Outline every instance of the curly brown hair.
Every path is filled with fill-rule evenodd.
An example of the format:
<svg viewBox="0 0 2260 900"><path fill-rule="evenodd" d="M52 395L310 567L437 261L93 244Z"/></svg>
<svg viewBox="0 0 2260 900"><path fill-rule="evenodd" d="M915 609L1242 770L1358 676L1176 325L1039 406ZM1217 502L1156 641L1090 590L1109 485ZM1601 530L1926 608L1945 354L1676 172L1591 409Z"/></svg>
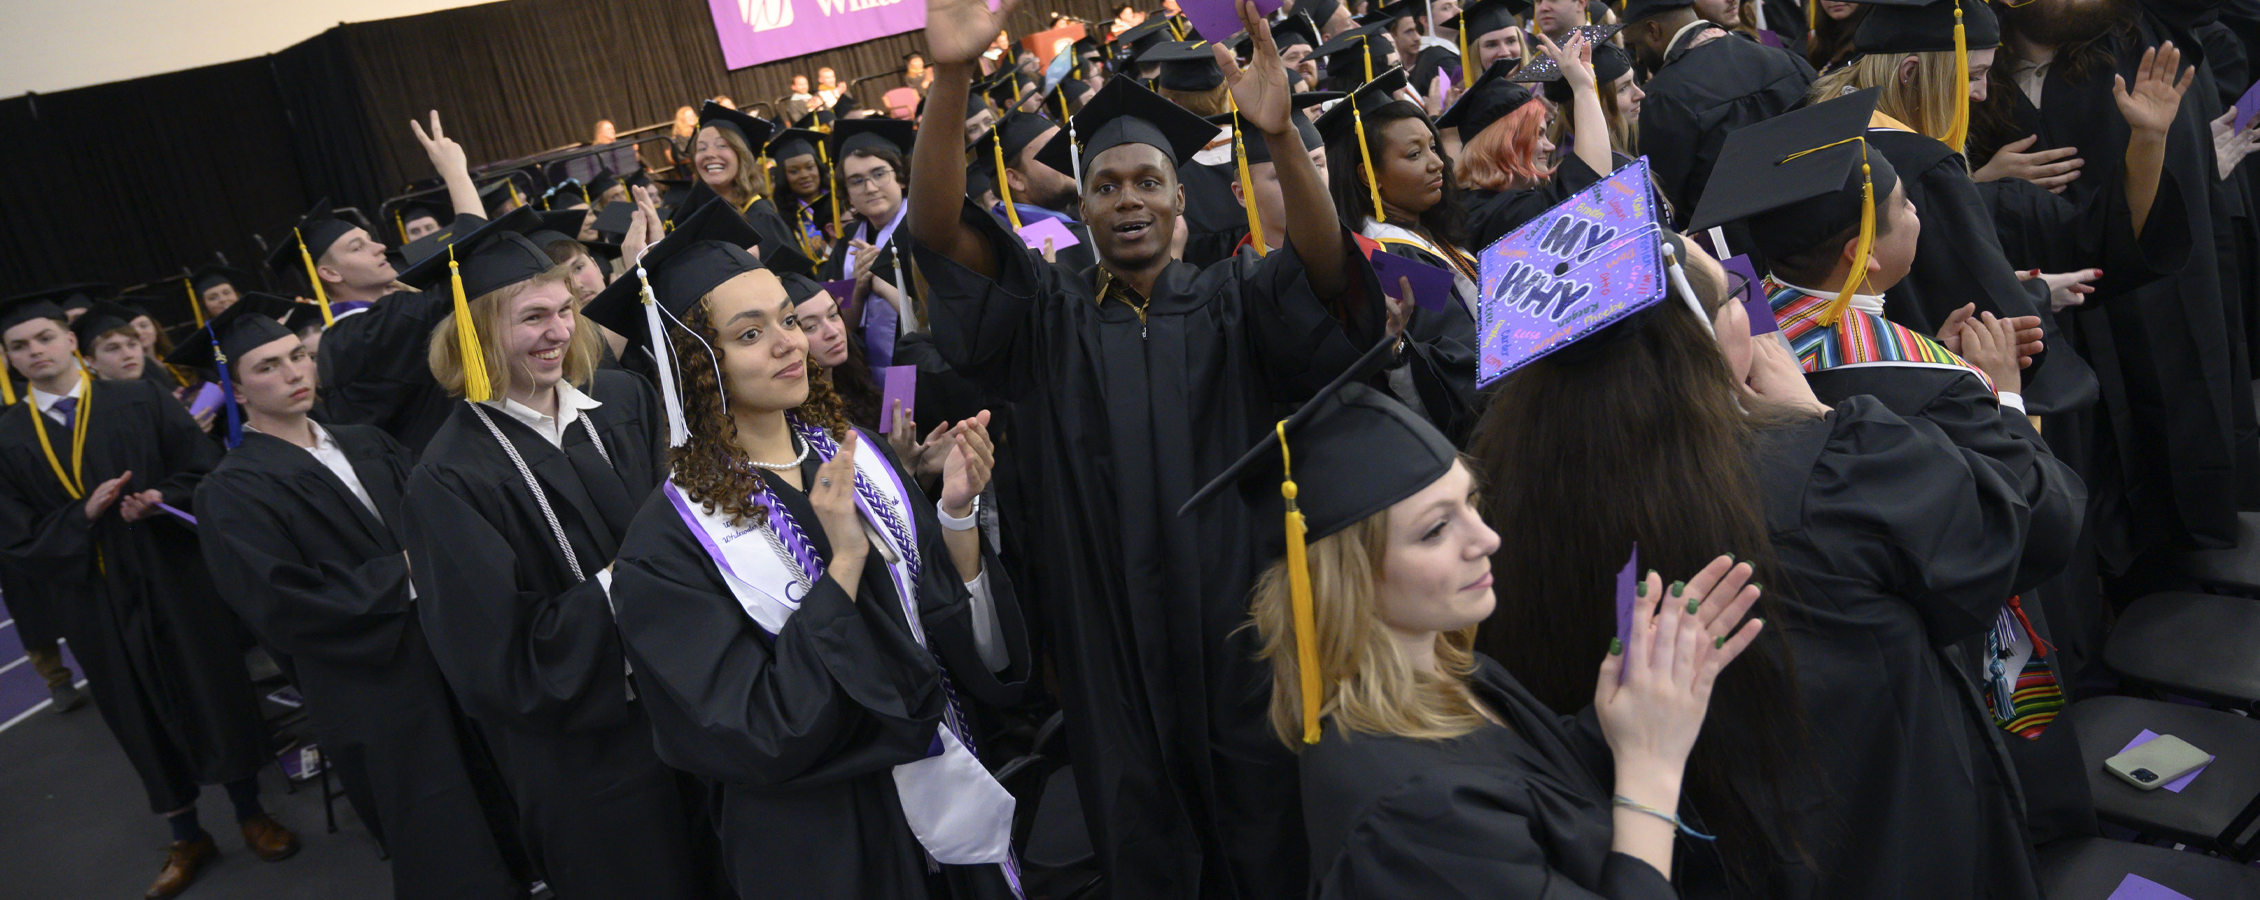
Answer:
<svg viewBox="0 0 2260 900"><path fill-rule="evenodd" d="M725 406L717 379L717 362L710 349L721 338L708 320L707 299L702 298L679 320L666 326L681 380L684 414L689 435L685 445L671 450L673 479L692 501L702 504L707 513L725 512L733 525L748 526L766 521L767 507L757 499L768 488L737 441L737 425ZM790 412L799 421L818 425L837 441L848 429L842 402L825 378L809 378L810 394L803 404ZM820 370L813 357L804 364L811 373Z"/></svg>

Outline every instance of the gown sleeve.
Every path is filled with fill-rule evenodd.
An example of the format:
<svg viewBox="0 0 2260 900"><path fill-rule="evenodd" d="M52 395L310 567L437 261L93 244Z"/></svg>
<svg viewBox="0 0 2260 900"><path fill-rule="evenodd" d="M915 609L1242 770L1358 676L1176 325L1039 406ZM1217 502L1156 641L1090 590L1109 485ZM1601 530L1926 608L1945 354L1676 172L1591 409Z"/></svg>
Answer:
<svg viewBox="0 0 2260 900"><path fill-rule="evenodd" d="M424 350L434 327L452 311L445 292L396 292L348 320L360 322L349 332L354 339L350 344L331 337L332 351L320 355L318 364L324 413L331 422L375 425L397 433L396 420L415 399L429 375Z"/></svg>
<svg viewBox="0 0 2260 900"><path fill-rule="evenodd" d="M1990 628L2005 600L2014 593L2030 517L2021 486L1980 453L1955 446L1938 426L1922 418L1902 418L1864 394L1839 403L1831 414L1832 429L1807 479L1800 525L1807 532L1860 538L1841 551L1867 560L1841 562L1842 575L1866 566L1881 590L1914 606L1934 646L1946 646Z"/></svg>
<svg viewBox="0 0 2260 900"><path fill-rule="evenodd" d="M1976 184L1980 201L1989 209L2000 242L2013 268L2054 273L2101 267L2104 273L2087 305L2097 305L2181 270L2190 258L2192 236L2187 205L2183 197L2183 180L2170 170L2161 173L2161 184L2140 238L2133 233L2120 164L2106 177L2114 182L2073 200L2016 177Z"/></svg>
<svg viewBox="0 0 2260 900"><path fill-rule="evenodd" d="M1024 243L997 224L993 218L966 201L960 212L961 224L984 235L995 257L997 276L988 279L941 253L910 240L913 256L929 284L929 324L936 348L954 370L1006 398L1015 399L1044 386L1039 340L1044 307L1062 293L1057 268L1024 250Z"/></svg>
<svg viewBox="0 0 2260 900"><path fill-rule="evenodd" d="M19 484L15 478L0 478L0 552L20 565L26 573L62 571L66 575L85 565L92 550L92 521L86 517L84 500L68 500L50 509L41 509L46 502L30 484ZM43 459L36 461L29 477L40 480L55 478ZM29 402L17 407L30 416L45 415ZM61 428L51 418L46 420L51 441Z"/></svg>
<svg viewBox="0 0 2260 900"><path fill-rule="evenodd" d="M218 464L222 453L219 444L203 431L184 406L173 400L169 394L137 381L132 387L148 393L155 412L159 449L168 473L164 479L150 486L163 494L165 503L184 511L192 510L196 489L202 478Z"/></svg>
<svg viewBox="0 0 2260 900"><path fill-rule="evenodd" d="M413 567L421 616L449 684L472 714L533 729L570 732L614 726L626 720L626 680L606 589L595 576L556 594L524 588L519 581L519 548L469 498L482 486L466 483L474 474L424 465L413 472L402 505L401 533ZM533 565L547 565L548 557L535 547Z"/></svg>
<svg viewBox="0 0 2260 900"><path fill-rule="evenodd" d="M1994 464L2019 490L2019 498L2028 511L2023 556L2010 593L2024 592L2055 576L2070 559L2084 519L2087 495L2083 480L2053 454L2028 417L2013 408L2000 406L1983 384L1973 377L1952 378L1916 415L1939 428L1954 446Z"/></svg>
<svg viewBox="0 0 2260 900"><path fill-rule="evenodd" d="M1552 175L1541 185L1533 189L1503 191L1468 210L1467 225L1472 238L1471 248L1481 250L1575 194L1596 185L1603 176L1595 172L1578 156L1570 154L1565 156Z"/></svg>
<svg viewBox="0 0 2260 900"><path fill-rule="evenodd" d="M261 499L283 490L273 482L237 471L215 472L197 491L202 550L212 577L233 608L244 614L260 637L291 657L378 666L391 661L398 650L400 630L411 613L407 557L393 552L352 564L336 559L307 559L292 531L294 514Z"/></svg>
<svg viewBox="0 0 2260 900"><path fill-rule="evenodd" d="M708 778L749 785L808 787L877 772L925 757L943 714L944 694L935 658L875 603L850 599L834 579L819 579L776 635L764 635L725 586L717 569L665 496L653 497L626 536L616 567L619 626L652 714L658 753L669 765Z"/></svg>
<svg viewBox="0 0 2260 900"><path fill-rule="evenodd" d="M1248 340L1275 401L1300 402L1324 386L1384 336L1385 311L1380 301L1383 295L1369 261L1358 251L1357 235L1345 229L1341 232L1347 288L1340 296L1320 297L1311 285L1306 264L1291 239L1280 250L1260 257L1245 253L1229 262L1237 268L1237 289Z"/></svg>
<svg viewBox="0 0 2260 900"><path fill-rule="evenodd" d="M1376 799L1351 827L1333 864L1319 874L1310 895L1318 900L1372 900L1377 897L1434 900L1525 898L1532 900L1669 900L1678 896L1665 876L1647 863L1621 853L1609 852L1591 889L1551 865L1547 845L1575 832L1590 803L1567 791L1500 767L1454 766L1427 773L1402 788ZM1579 838L1606 837L1606 832L1588 832Z"/></svg>

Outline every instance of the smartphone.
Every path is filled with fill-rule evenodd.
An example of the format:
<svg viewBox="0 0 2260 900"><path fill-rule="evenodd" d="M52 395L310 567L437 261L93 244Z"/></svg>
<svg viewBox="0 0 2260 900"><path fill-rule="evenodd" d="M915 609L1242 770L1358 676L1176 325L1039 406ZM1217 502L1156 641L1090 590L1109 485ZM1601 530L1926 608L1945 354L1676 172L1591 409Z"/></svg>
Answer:
<svg viewBox="0 0 2260 900"><path fill-rule="evenodd" d="M2105 760L2105 768L2120 779L2141 790L2151 790L2179 778L2211 761L2209 754L2172 735L2163 735Z"/></svg>

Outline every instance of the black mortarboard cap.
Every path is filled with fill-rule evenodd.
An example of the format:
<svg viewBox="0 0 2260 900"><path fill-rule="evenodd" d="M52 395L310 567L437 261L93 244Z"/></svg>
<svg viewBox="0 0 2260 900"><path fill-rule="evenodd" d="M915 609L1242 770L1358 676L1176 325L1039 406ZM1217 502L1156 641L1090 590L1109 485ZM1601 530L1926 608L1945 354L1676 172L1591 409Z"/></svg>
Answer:
<svg viewBox="0 0 2260 900"><path fill-rule="evenodd" d="M1308 16L1297 12L1289 14L1279 21L1271 25L1271 31L1276 47L1283 51L1288 47L1299 44L1314 47L1322 44L1317 27ZM1251 39L1244 39L1242 44Z"/></svg>
<svg viewBox="0 0 2260 900"><path fill-rule="evenodd" d="M1520 25L1522 16L1528 15L1529 5L1508 0L1480 0L1463 8L1459 15L1439 24L1439 27L1456 30L1467 45L1472 46L1482 35ZM1693 2L1687 0L1680 5Z"/></svg>
<svg viewBox="0 0 2260 900"><path fill-rule="evenodd" d="M700 110L700 127L712 126L735 133L745 141L747 146L757 156L777 127L767 120L728 108L710 99L704 102Z"/></svg>
<svg viewBox="0 0 2260 900"><path fill-rule="evenodd" d="M1862 53L1949 52L1955 50L1954 28L1957 23L1956 12L1960 10L1966 48L1972 50L2001 47L2001 31L1998 18L1984 0L1863 0L1872 6L1854 33L1853 50Z"/></svg>
<svg viewBox="0 0 2260 900"><path fill-rule="evenodd" d="M130 329L132 320L143 313L139 310L130 308L113 302L97 300L91 301L86 311L70 322L70 330L77 335L81 353L92 353L96 337L116 329Z"/></svg>
<svg viewBox="0 0 2260 900"><path fill-rule="evenodd" d="M1039 115L1014 111L1006 114L995 127L984 133L968 151L975 168L996 168L1000 137L1004 165L1010 166L1018 161L1022 153L1029 144L1058 125L1054 120Z"/></svg>
<svg viewBox="0 0 2260 900"><path fill-rule="evenodd" d="M1626 6L1619 17L1621 23L1628 25L1674 10L1694 6L1694 0L1627 0Z"/></svg>
<svg viewBox="0 0 2260 900"><path fill-rule="evenodd" d="M650 347L652 338L643 306L643 283L647 278L656 303L674 320L683 320L691 308L716 287L742 273L766 268L744 248L758 244L761 236L729 205L709 203L691 214L661 240L647 248L635 269L619 278L585 306L583 316L627 338L631 344Z"/></svg>
<svg viewBox="0 0 2260 900"><path fill-rule="evenodd" d="M764 151L766 155L780 163L801 156L818 156L817 146L823 144L827 136L821 132L798 127L782 131L773 136Z"/></svg>
<svg viewBox="0 0 2260 900"><path fill-rule="evenodd" d="M981 92L1001 110L1010 110L1027 97L1039 92L1041 80L1014 66L1002 70L981 85Z"/></svg>
<svg viewBox="0 0 2260 900"><path fill-rule="evenodd" d="M1139 143L1162 149L1175 165L1190 159L1215 137L1219 129L1201 117L1139 85L1132 78L1112 78L1073 118L1071 131L1080 141L1080 157L1087 162L1108 149L1124 144ZM1038 154L1037 160L1058 171L1080 174L1070 151L1070 141L1053 139Z"/></svg>
<svg viewBox="0 0 2260 900"><path fill-rule="evenodd" d="M266 261L271 268L279 273L297 272L312 277L312 273L305 272L306 260L318 262L330 247L358 226L329 215L329 201L325 198L316 204L276 241ZM301 257L301 237L305 256Z"/></svg>
<svg viewBox="0 0 2260 900"><path fill-rule="evenodd" d="M1120 45L1115 53L1118 59L1126 60L1135 59L1156 44L1170 40L1173 36L1168 29L1168 23L1165 17L1155 16L1116 37L1115 42Z"/></svg>
<svg viewBox="0 0 2260 900"><path fill-rule="evenodd" d="M1340 0L1296 0L1290 4L1292 14L1304 16L1317 25L1322 26L1331 20L1336 11L1341 8Z"/></svg>
<svg viewBox="0 0 2260 900"><path fill-rule="evenodd" d="M781 243L762 257L763 266L781 274L789 273L812 279L816 276L817 263L791 244Z"/></svg>
<svg viewBox="0 0 2260 900"><path fill-rule="evenodd" d="M624 202L617 202L607 206L597 217L593 227L600 237L616 243L625 237L633 222L633 217L636 207L634 203Z"/></svg>
<svg viewBox="0 0 2260 900"><path fill-rule="evenodd" d="M778 278L784 287L789 301L797 306L808 301L824 291L823 286L811 278L794 272L786 271L777 271Z"/></svg>
<svg viewBox="0 0 2260 900"><path fill-rule="evenodd" d="M1420 0L1398 0L1395 2L1378 6L1365 18L1369 24L1390 23L1406 18L1423 14L1425 3Z"/></svg>
<svg viewBox="0 0 2260 900"><path fill-rule="evenodd" d="M577 205L585 207L591 205L593 197L577 179L567 178L557 183L544 194L542 204L545 209L554 210L561 210Z"/></svg>
<svg viewBox="0 0 2260 900"><path fill-rule="evenodd" d="M608 168L601 168L587 184L587 193L591 201L601 201L604 194L613 188L623 186L620 178Z"/></svg>
<svg viewBox="0 0 2260 900"><path fill-rule="evenodd" d="M455 219L438 231L411 242L399 248L403 259L408 266L413 266L429 258L453 242L459 234L466 234L490 222L486 217L469 214L459 214Z"/></svg>
<svg viewBox="0 0 2260 900"><path fill-rule="evenodd" d="M1052 119L1055 123L1064 125L1089 99L1094 91L1087 82L1074 78L1066 78L1046 92L1038 110L1040 114Z"/></svg>
<svg viewBox="0 0 2260 900"><path fill-rule="evenodd" d="M203 369L217 368L213 336L217 336L218 350L232 362L238 362L253 349L295 334L295 327L284 324L283 319L295 315L299 306L313 311L318 322L320 312L311 304L301 304L277 295L254 292L245 294L237 303L210 320L206 326L186 338L164 360L167 364Z"/></svg>
<svg viewBox="0 0 2260 900"><path fill-rule="evenodd" d="M1206 41L1171 41L1158 44L1141 54L1136 61L1141 64L1157 63L1161 65L1157 82L1160 87L1187 92L1202 92L1212 90L1224 83L1224 75L1214 59L1211 42Z"/></svg>
<svg viewBox="0 0 2260 900"><path fill-rule="evenodd" d="M1348 97L1328 110L1314 123L1320 134L1329 141L1355 137L1355 117L1352 113L1371 113L1380 107L1399 100L1396 93L1404 88L1407 82L1403 68L1392 68L1352 91Z"/></svg>
<svg viewBox="0 0 2260 900"><path fill-rule="evenodd" d="M562 241L585 243L577 237L589 213L584 210L565 210L539 213L540 225L526 234L535 245L545 248L554 243Z"/></svg>
<svg viewBox="0 0 2260 900"><path fill-rule="evenodd" d="M34 292L29 294L15 295L0 301L0 333L34 319L50 319L60 322L67 320L67 314L54 297L44 292ZM6 372L0 372L0 378L6 378Z"/></svg>
<svg viewBox="0 0 2260 900"><path fill-rule="evenodd" d="M235 268L214 264L207 264L195 270L191 277L191 282L196 292L200 295L204 291L223 283L233 286L239 294L250 291L256 285L249 274Z"/></svg>
<svg viewBox="0 0 2260 900"><path fill-rule="evenodd" d="M96 301L116 296L116 288L109 283L66 283L10 297L8 303L28 302L43 300L59 311L88 308ZM16 319L8 324L12 326L37 315Z"/></svg>
<svg viewBox="0 0 2260 900"><path fill-rule="evenodd" d="M555 266L541 246L526 237L543 229L543 215L524 207L458 237L446 245L445 250L410 266L396 280L420 290L436 290L449 280L449 263L452 258L461 275L465 299L473 299L545 273Z"/></svg>
<svg viewBox="0 0 2260 900"><path fill-rule="evenodd" d="M281 318L282 325L294 334L310 327L327 327L323 320L321 308L317 304L296 302L292 300L288 303L289 309ZM259 296L272 297L276 295L263 294ZM287 300L291 298L277 298Z"/></svg>
<svg viewBox="0 0 2260 900"><path fill-rule="evenodd" d="M846 119L838 123L830 135L831 160L836 165L850 153L864 149L887 149L906 156L915 139L916 127L912 122L888 118Z"/></svg>
<svg viewBox="0 0 2260 900"><path fill-rule="evenodd" d="M1301 110L1346 96L1342 91L1316 91L1292 94L1290 118L1307 150L1317 149L1323 146L1323 139L1312 122ZM1237 142L1247 162L1251 164L1270 162L1272 158L1268 143L1260 133L1248 128L1244 133L1239 133ZM1234 126L1237 120L1233 113L1227 112L1207 119L1220 126Z"/></svg>
<svg viewBox="0 0 2260 900"><path fill-rule="evenodd" d="M1513 77L1517 67L1517 61L1503 59L1493 64L1435 123L1439 128L1456 127L1462 143L1471 141L1487 127L1526 104L1536 95Z"/></svg>

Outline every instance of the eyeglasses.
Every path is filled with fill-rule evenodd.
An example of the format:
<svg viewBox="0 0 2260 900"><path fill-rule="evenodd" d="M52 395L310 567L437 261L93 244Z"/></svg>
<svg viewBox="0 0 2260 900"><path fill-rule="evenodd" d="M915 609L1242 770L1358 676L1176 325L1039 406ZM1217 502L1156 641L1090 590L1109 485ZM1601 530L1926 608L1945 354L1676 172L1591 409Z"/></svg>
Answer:
<svg viewBox="0 0 2260 900"><path fill-rule="evenodd" d="M892 181L893 172L892 168L880 168L869 171L868 175L849 176L845 181L846 186L851 190L859 190L869 185L883 184Z"/></svg>
<svg viewBox="0 0 2260 900"><path fill-rule="evenodd" d="M1746 304L1755 298L1753 284L1745 277L1739 273L1733 272L1726 273L1729 299L1734 302Z"/></svg>

